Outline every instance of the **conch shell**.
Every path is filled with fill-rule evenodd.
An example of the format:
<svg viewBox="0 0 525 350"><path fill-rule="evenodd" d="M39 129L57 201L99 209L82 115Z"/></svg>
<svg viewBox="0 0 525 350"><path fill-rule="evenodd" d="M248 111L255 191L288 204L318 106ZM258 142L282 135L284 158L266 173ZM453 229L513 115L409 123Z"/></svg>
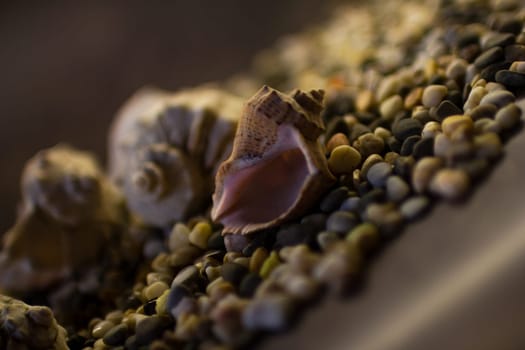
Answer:
<svg viewBox="0 0 525 350"><path fill-rule="evenodd" d="M230 154L238 118L242 109L242 99L215 88L202 87L175 93L170 93L157 89L145 88L136 93L123 107L113 125L109 145L109 169L111 178L123 191L131 211L136 214L147 224L164 227L176 221L185 219L208 206L213 186L213 179L219 165Z"/></svg>
<svg viewBox="0 0 525 350"><path fill-rule="evenodd" d="M16 223L4 236L3 249L0 253L0 289L24 292L48 287L54 283L97 263L110 243L115 242L126 220L126 213L122 196L103 174L100 168L91 154L74 150L67 146L60 145L41 151L28 162L22 175L22 205Z"/></svg>
<svg viewBox="0 0 525 350"><path fill-rule="evenodd" d="M247 103L236 133L231 155L220 167L216 176L215 192L213 198L212 219L223 224L225 233L247 233L276 225L300 215L312 206L319 197L323 193L335 182L334 176L329 172L323 146L318 139L324 129L323 121L320 116L324 94L323 90L313 90L307 93L298 90L288 96L264 85Z"/></svg>

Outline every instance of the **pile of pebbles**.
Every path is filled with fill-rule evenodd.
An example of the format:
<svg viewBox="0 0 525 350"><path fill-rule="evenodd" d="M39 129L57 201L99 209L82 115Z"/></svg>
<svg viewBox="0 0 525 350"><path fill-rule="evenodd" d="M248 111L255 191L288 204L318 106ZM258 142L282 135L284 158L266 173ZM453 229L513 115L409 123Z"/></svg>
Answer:
<svg viewBox="0 0 525 350"><path fill-rule="evenodd" d="M222 235L221 227L211 222L206 214L176 224L167 231L151 230L145 236L143 260L132 288L122 293L114 310L91 320L83 330L70 331L68 346L72 349L224 349L246 347L263 334L287 330L303 308L324 294L345 295L358 283L360 271L376 248L399 233L404 225L423 216L437 199L460 202L503 154L504 143L522 124L522 112L515 102L525 85L525 8L513 0L481 1L445 1L438 7L435 2L393 2L374 15L379 6L375 3L359 9L362 18L378 23L388 9L404 33L382 35L393 27L348 24L346 11L334 20L328 32L338 37L313 36L307 48L322 46L325 50L301 50L306 39L302 36L293 55L274 57L271 75L279 71L279 87L311 88L306 83L321 82L327 90L328 102L323 116L328 128L323 136L329 168L338 178L338 182L310 213L294 222L250 235ZM353 54L351 42L358 42L367 39ZM345 44L344 54L334 53ZM352 33L347 43L341 35ZM301 64L293 70L288 65ZM410 11L421 10L417 15Z"/></svg>

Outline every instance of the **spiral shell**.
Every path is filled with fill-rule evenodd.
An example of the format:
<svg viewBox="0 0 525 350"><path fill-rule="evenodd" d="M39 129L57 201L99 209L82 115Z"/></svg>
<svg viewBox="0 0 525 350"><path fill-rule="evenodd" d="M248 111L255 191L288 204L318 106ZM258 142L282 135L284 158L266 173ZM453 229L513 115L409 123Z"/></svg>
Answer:
<svg viewBox="0 0 525 350"><path fill-rule="evenodd" d="M312 206L322 193L334 183L335 179L328 169L324 148L318 139L325 127L320 116L324 93L320 90L313 90L308 93L296 91L290 95L286 95L264 85L247 103L237 130L231 155L220 167L216 176L216 188L213 197L212 219L221 222L224 226L224 233L246 233L276 225L300 215Z"/></svg>
<svg viewBox="0 0 525 350"><path fill-rule="evenodd" d="M145 88L136 93L122 108L113 124L109 142L109 167L111 179L123 190L130 209L146 223L155 226L165 226L175 221L184 219L206 208L210 201L210 194L213 188L213 178L218 166L230 153L238 117L241 113L242 103L241 99L220 90L208 87L201 87L172 94L157 89Z"/></svg>
<svg viewBox="0 0 525 350"><path fill-rule="evenodd" d="M59 145L40 152L27 163L22 178L22 206L15 225L5 234L0 259L0 289L26 292L35 289L45 288L79 270L96 263L107 246L109 241L115 239L126 219L122 196L103 174L95 160L89 153L77 151L64 145Z"/></svg>

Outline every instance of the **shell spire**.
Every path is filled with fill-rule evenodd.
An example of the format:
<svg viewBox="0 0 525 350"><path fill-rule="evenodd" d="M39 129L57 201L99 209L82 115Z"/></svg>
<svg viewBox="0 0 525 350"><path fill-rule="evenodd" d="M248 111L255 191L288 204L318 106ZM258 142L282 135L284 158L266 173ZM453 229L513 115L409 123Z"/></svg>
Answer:
<svg viewBox="0 0 525 350"><path fill-rule="evenodd" d="M224 226L224 232L244 234L276 225L298 216L313 205L322 193L334 183L335 179L328 169L323 147L318 139L324 130L324 125L320 114L323 108L324 91L320 90L305 92L298 90L289 95L280 92L264 85L246 104L236 132L232 152L229 158L220 166L215 179L215 191L213 198L212 219L221 222Z"/></svg>

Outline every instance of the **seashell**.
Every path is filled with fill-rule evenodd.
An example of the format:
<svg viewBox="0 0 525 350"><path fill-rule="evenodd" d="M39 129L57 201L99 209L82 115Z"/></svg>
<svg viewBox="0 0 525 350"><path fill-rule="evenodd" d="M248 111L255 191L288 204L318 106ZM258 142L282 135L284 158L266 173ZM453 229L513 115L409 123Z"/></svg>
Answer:
<svg viewBox="0 0 525 350"><path fill-rule="evenodd" d="M317 140L325 128L320 115L324 94L323 90L313 90L308 93L296 91L289 96L268 87L264 86L247 102L235 136L232 153L228 159L221 164L216 176L216 187L213 196L212 220L221 222L224 226L223 232L244 234L276 225L298 216L311 207L320 196L336 181L328 169L324 146Z"/></svg>
<svg viewBox="0 0 525 350"><path fill-rule="evenodd" d="M137 92L122 108L113 124L109 142L109 170L111 178L123 191L131 211L140 217L145 223L157 226L166 226L176 221L185 219L208 206L213 186L213 179L219 164L230 154L238 116L242 111L242 99L220 90L208 87L201 87L172 94L158 89L145 88Z"/></svg>
<svg viewBox="0 0 525 350"><path fill-rule="evenodd" d="M72 272L97 262L101 253L123 224L126 218L122 196L103 174L95 160L89 153L77 151L64 145L58 145L52 148L42 151L28 161L22 176L22 204L16 223L4 236L3 249L0 253L0 288L21 291L44 288L66 277Z"/></svg>

